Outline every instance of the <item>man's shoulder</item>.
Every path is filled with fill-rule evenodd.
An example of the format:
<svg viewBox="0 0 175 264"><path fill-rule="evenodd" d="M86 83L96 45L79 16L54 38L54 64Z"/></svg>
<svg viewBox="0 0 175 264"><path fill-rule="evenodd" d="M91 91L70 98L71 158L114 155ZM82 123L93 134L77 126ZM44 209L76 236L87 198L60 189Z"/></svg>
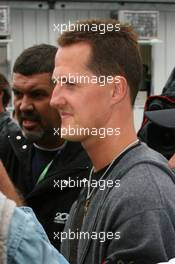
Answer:
<svg viewBox="0 0 175 264"><path fill-rule="evenodd" d="M113 180L120 179L120 188L114 188L110 191L108 200L113 204L112 206L120 208L127 208L127 213L131 215L135 214L142 212L146 210L153 210L157 209L166 208L168 203L170 202L170 206L174 204L174 211L175 209L175 176L173 172L168 168L167 162L162 156L155 152L144 146L139 150L137 148L137 152L141 154L137 157L132 157L131 152L129 156L131 160L120 165L120 169L117 170L117 166L113 169L112 176ZM115 203L117 199L119 202ZM136 153L136 148L134 152ZM143 154L143 150L145 151Z"/></svg>
<svg viewBox="0 0 175 264"><path fill-rule="evenodd" d="M131 161L128 165L132 162L141 163L148 163L146 162L155 163L159 163L166 164L167 162L166 158L158 152L152 149L145 144L146 143L140 142L139 146L133 149L127 153L126 158L130 160Z"/></svg>
<svg viewBox="0 0 175 264"><path fill-rule="evenodd" d="M18 124L10 117L10 113L8 112L3 112L5 113L0 113L0 125L1 137L4 136L11 135L13 135L20 132L18 131L22 131L21 130Z"/></svg>
<svg viewBox="0 0 175 264"><path fill-rule="evenodd" d="M23 168L27 168L26 164L30 158L32 152L33 144L31 143L24 137L20 128L11 118L10 120L2 129L0 133L0 157L2 160L8 172L13 179L13 175L17 175L17 171L22 173Z"/></svg>
<svg viewBox="0 0 175 264"><path fill-rule="evenodd" d="M162 155L146 146L146 145L141 143L138 147L133 149L123 157L123 158L114 168L112 174L112 178L119 179L128 185L132 185L135 189L137 188L142 189L148 187L154 186L162 188L164 186L171 186L173 189L175 185L175 175L173 171L168 167L168 162Z"/></svg>
<svg viewBox="0 0 175 264"><path fill-rule="evenodd" d="M0 115L0 130L1 132L3 128L7 126L9 122L11 122L12 119L10 117L10 113L6 111L5 112L1 112Z"/></svg>
<svg viewBox="0 0 175 264"><path fill-rule="evenodd" d="M153 173L154 175L154 171L161 170L163 174L164 173L169 175L174 176L173 172L170 169L168 165L168 161L159 153L155 151L150 148L144 143L140 143L140 145L134 148L130 151L126 153L122 159L116 165L113 170L113 174L114 178L117 174L121 179L124 175L127 175L134 171L135 172L135 176L145 173L149 167L149 173L149 174Z"/></svg>
<svg viewBox="0 0 175 264"><path fill-rule="evenodd" d="M12 120L2 129L0 137L0 145L6 149L7 151L11 145L11 147L14 153L23 153L27 151L33 147L33 144L31 143L23 136L21 128L19 127L17 123Z"/></svg>

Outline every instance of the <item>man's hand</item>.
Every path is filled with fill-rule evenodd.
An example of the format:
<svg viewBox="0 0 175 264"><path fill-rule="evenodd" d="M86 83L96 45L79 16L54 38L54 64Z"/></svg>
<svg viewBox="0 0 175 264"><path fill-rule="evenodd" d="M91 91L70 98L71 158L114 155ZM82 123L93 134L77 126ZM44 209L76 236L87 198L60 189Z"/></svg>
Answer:
<svg viewBox="0 0 175 264"><path fill-rule="evenodd" d="M12 183L0 159L0 191L8 198L15 201L18 206L21 206L22 204L22 200L15 189L15 188Z"/></svg>
<svg viewBox="0 0 175 264"><path fill-rule="evenodd" d="M168 164L171 169L175 169L175 153L170 159L168 162Z"/></svg>

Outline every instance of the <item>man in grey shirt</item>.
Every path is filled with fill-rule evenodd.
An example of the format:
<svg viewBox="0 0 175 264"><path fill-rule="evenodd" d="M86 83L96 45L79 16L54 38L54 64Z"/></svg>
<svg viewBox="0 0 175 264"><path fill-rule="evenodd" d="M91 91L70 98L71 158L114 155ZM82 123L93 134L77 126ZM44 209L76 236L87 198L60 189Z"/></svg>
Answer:
<svg viewBox="0 0 175 264"><path fill-rule="evenodd" d="M90 20L81 21L60 36L58 42L60 47L56 55L53 79L56 83L52 96L51 105L57 109L61 117L61 128L64 132L64 139L75 141L80 141L91 159L93 166L86 186L81 193L78 200L73 206L62 237L62 253L71 264L154 264L158 262L165 261L175 257L175 177L173 173L168 167L167 160L158 153L150 149L144 144L139 142L134 128L133 115L133 106L139 87L142 69L142 64L136 35L129 26L119 25L116 20Z"/></svg>

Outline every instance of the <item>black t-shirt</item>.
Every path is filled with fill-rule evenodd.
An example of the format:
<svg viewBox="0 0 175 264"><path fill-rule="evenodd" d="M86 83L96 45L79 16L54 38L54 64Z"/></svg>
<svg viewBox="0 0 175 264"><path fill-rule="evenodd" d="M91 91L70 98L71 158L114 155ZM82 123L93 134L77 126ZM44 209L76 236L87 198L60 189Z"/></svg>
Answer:
<svg viewBox="0 0 175 264"><path fill-rule="evenodd" d="M54 157L56 155L57 151L44 151L39 149L35 147L34 150L32 161L32 179L33 185L35 185L40 175L44 169Z"/></svg>
<svg viewBox="0 0 175 264"><path fill-rule="evenodd" d="M39 177L49 163L54 159L55 155L57 155L62 151L66 144L66 142L64 142L61 146L53 150L51 150L43 149L39 147L34 145L33 155L32 158L32 180L33 188L37 182L39 178Z"/></svg>
<svg viewBox="0 0 175 264"><path fill-rule="evenodd" d="M98 188L98 186L93 192L93 193L89 200L86 199L86 195L82 200L79 207L79 210L78 210L76 215L73 220L72 229L71 231L75 233L76 234L80 232L81 230L82 224L87 211L90 203L94 196ZM99 181L101 177L104 179L106 179L109 175L109 174L118 162L122 159L124 155L130 151L132 149L140 145L140 142L137 143L129 148L120 155L116 159L111 166L104 176L105 177L103 177L102 176L110 165L111 164L109 164L100 170L92 173L91 181L95 179L97 181ZM79 241L76 237L74 240L70 240L70 263L73 264L77 264L77 257L78 243ZM88 190L88 188L86 193L87 195Z"/></svg>

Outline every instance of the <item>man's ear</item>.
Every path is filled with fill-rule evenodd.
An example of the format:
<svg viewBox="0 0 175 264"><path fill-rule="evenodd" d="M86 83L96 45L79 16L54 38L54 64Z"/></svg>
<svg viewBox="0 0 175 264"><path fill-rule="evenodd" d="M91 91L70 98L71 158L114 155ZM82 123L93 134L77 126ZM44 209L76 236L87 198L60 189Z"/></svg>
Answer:
<svg viewBox="0 0 175 264"><path fill-rule="evenodd" d="M121 76L115 76L114 79L113 92L112 97L114 102L117 103L123 100L125 97L127 93L128 87L127 81L126 81L125 77Z"/></svg>

